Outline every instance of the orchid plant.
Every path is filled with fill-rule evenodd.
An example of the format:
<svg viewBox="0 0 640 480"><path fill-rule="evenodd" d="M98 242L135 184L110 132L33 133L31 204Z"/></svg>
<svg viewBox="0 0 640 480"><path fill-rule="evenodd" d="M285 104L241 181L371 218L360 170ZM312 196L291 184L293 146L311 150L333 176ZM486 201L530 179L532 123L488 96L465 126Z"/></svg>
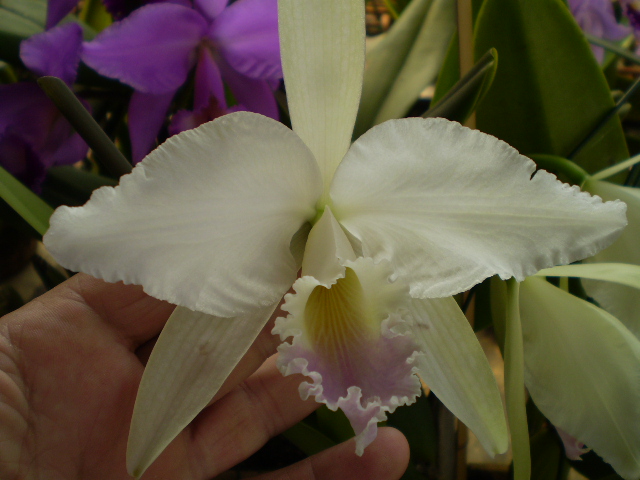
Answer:
<svg viewBox="0 0 640 480"><path fill-rule="evenodd" d="M84 46L82 60L88 65L105 76L117 79L135 89L129 108L129 125L134 162L141 160L153 147L170 105L177 91L186 82L191 70L195 66L193 111L182 111L172 120L171 133L176 133L195 126L229 112L223 78L240 105L233 110L245 109L278 119L278 111L273 91L282 77L277 28L277 11L276 0L240 0L228 6L226 0L196 0L192 2L156 2L139 8L125 18L113 24Z"/></svg>
<svg viewBox="0 0 640 480"><path fill-rule="evenodd" d="M206 406L275 310L283 295L293 286L282 308L288 315L277 320L273 332L282 338L278 363L283 374L301 373L309 379L300 385L300 394L344 412L354 428L358 455L376 437L376 425L399 406L412 403L420 393L419 376L456 416L471 428L491 455L508 449L507 426L495 380L477 339L453 297L492 275L521 280L543 268L583 259L610 245L626 226L625 206L621 201L606 202L561 182L502 141L447 120L414 118L386 121L350 144L360 96L364 63L364 9L361 0L280 0L278 7L283 69L293 130L259 114L244 112L230 114L175 136L145 158L116 188L99 188L83 208L60 207L53 216L44 244L64 267L105 279L142 285L147 293L178 305L159 338L145 370L133 416L128 453L128 470L138 477L182 429Z"/></svg>
<svg viewBox="0 0 640 480"><path fill-rule="evenodd" d="M44 93L34 82L20 82L10 85L0 85L0 164L19 179L32 188L39 191L48 169L55 165L68 165L81 161L86 155L88 147ZM21 50L21 60L33 72L39 75L52 75L57 76L71 86L75 80L80 59L82 31L78 24L66 24L35 36L22 43Z"/></svg>

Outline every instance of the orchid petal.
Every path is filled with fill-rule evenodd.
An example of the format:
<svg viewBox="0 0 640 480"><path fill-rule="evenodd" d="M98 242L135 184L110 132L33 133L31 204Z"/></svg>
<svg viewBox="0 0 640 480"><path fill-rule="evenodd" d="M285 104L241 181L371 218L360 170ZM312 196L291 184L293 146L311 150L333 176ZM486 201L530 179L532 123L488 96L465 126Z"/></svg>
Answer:
<svg viewBox="0 0 640 480"><path fill-rule="evenodd" d="M640 365L640 342L614 317L592 304L573 296L537 277L531 277L521 284L520 302L525 354L525 383L538 408L555 425L590 447L626 479L637 479L640 475L640 383L637 378Z"/></svg>
<svg viewBox="0 0 640 480"><path fill-rule="evenodd" d="M590 262L621 262L640 265L640 250L637 245L640 237L640 189L615 185L608 182L589 179L584 183L584 189L592 193L600 196L605 200L621 199L629 206L627 212L629 224L620 237L613 245L585 261ZM587 293L597 301L601 307L623 322L636 336L640 338L640 296L636 289L607 282L584 280L583 285Z"/></svg>
<svg viewBox="0 0 640 480"><path fill-rule="evenodd" d="M157 341L144 371L134 409L127 451L127 468L132 475L139 477L172 440L206 407L236 365L246 352L266 323L278 304L274 304L235 318L220 318L178 307L170 317Z"/></svg>
<svg viewBox="0 0 640 480"><path fill-rule="evenodd" d="M123 20L112 25L99 34L94 40L84 45L82 60L88 65L104 76L115 78L144 93L161 94L176 90L185 82L188 74L196 59L196 48L202 39L208 27L206 19L193 9L170 3L160 3L145 6L135 11Z"/></svg>
<svg viewBox="0 0 640 480"><path fill-rule="evenodd" d="M281 51L286 90L293 129L309 147L319 163L326 189L337 166L349 147L360 97L364 64L364 41L365 37L364 14L364 3L360 0L279 0L279 12Z"/></svg>
<svg viewBox="0 0 640 480"><path fill-rule="evenodd" d="M370 259L361 257L353 261L340 261L339 256L343 254L349 255L348 240L326 209L323 218L312 228L304 257L309 256L309 249L317 247L323 250L312 255L325 257L326 261L336 266L344 264L335 278L329 278L329 269L320 266L321 274L331 283L325 283L311 276L302 276L294 285L295 294L287 294L282 309L290 313L288 317L277 319L273 333L280 335L282 341L292 336L294 341L280 345L278 365L284 376L300 372L312 381L300 384L300 396L305 399L312 395L333 410L342 409L356 433L356 453L361 456L365 447L375 439L377 432L377 423L386 419L386 412L393 412L397 406L413 403L421 391L419 381L413 373L413 358L416 348L410 336L404 335L403 305L408 301L408 288L399 282L391 283L388 279L392 272L387 261L377 265ZM328 249L317 240L321 238L328 240L338 239L337 246ZM321 262L311 262L317 267Z"/></svg>
<svg viewBox="0 0 640 480"><path fill-rule="evenodd" d="M132 152L132 159L134 164L140 162L156 145L156 140L160 130L164 122L170 105L175 94L174 90L163 94L149 94L136 91L131 96L128 110L129 130Z"/></svg>
<svg viewBox="0 0 640 480"><path fill-rule="evenodd" d="M311 230L307 239L304 257L302 263L302 276L312 276L317 280L327 286L335 282L338 277L344 276L344 262L356 260L355 253L344 232L328 206L318 221Z"/></svg>
<svg viewBox="0 0 640 480"><path fill-rule="evenodd" d="M417 372L433 392L449 410L474 432L487 452L492 455L506 451L508 447L508 431L501 399L494 375L483 351L468 321L455 301L450 297L439 299L411 299L410 311L415 323L412 325L413 337L422 354L416 357Z"/></svg>
<svg viewBox="0 0 640 480"><path fill-rule="evenodd" d="M218 15L220 15L227 6L229 0L194 0L194 6L210 21L214 20Z"/></svg>
<svg viewBox="0 0 640 480"><path fill-rule="evenodd" d="M397 274L410 282L412 297L443 297L466 290L492 275L521 280L542 268L569 263L589 256L612 243L625 225L625 205L620 201L604 203L598 198L562 183L546 171L535 172L535 164L502 141L443 119L410 119L390 120L372 129L355 142L336 172L331 189L334 213L339 222L362 243L363 254L378 260L385 258L391 261Z"/></svg>
<svg viewBox="0 0 640 480"><path fill-rule="evenodd" d="M213 57L211 50L207 48L201 48L195 74L194 99L194 110L202 108L209 104L211 96L215 97L221 109L226 109L227 107L224 88L221 73Z"/></svg>
<svg viewBox="0 0 640 480"><path fill-rule="evenodd" d="M279 113L277 104L271 87L268 81L250 78L239 73L232 68L222 59L217 63L224 79L236 98L236 100L250 111L264 115L274 119L279 119Z"/></svg>
<svg viewBox="0 0 640 480"><path fill-rule="evenodd" d="M77 70L80 60L80 55L82 43L82 28L77 23L69 23L31 37L22 42L20 46L20 58L30 70L39 75L46 75L59 77L70 86L75 81Z"/></svg>
<svg viewBox="0 0 640 480"><path fill-rule="evenodd" d="M231 67L246 76L252 78L270 80L282 80L282 72L278 31L277 0L241 0L234 3L222 12L212 24L208 35L213 41L220 53Z"/></svg>
<svg viewBox="0 0 640 480"><path fill-rule="evenodd" d="M172 137L143 161L114 188L107 187L97 190L85 206L76 208L60 207L53 215L45 244L60 263L71 270L81 270L111 282L121 281L142 285L149 295L192 309L221 317L234 317L278 301L295 279L299 266L289 249L292 237L301 226L315 215L315 204L321 192L320 174L310 152L295 134L278 122L247 112L237 112Z"/></svg>
<svg viewBox="0 0 640 480"><path fill-rule="evenodd" d="M78 4L78 0L49 0L47 3L46 30L50 29L54 26L74 9Z"/></svg>

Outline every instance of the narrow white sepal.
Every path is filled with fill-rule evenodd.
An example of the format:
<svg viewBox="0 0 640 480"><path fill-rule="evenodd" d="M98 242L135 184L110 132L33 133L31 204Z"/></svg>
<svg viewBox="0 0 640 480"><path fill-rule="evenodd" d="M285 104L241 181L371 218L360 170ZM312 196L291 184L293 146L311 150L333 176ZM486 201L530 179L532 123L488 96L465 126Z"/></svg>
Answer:
<svg viewBox="0 0 640 480"><path fill-rule="evenodd" d="M415 364L419 375L448 409L474 432L487 452L491 455L505 452L508 447L508 434L504 411L496 380L486 357L468 321L452 297L438 299L411 299L410 311L416 323L412 326L414 340L423 353L415 356Z"/></svg>
<svg viewBox="0 0 640 480"><path fill-rule="evenodd" d="M176 436L181 432L212 399L233 369L244 355L266 323L277 306L275 304L235 318L219 318L178 306L167 322L154 348L144 371L134 409L127 450L127 469L132 475L139 477Z"/></svg>
<svg viewBox="0 0 640 480"><path fill-rule="evenodd" d="M318 161L327 188L335 169L349 147L361 92L364 66L365 42L364 5L362 0L278 0L281 53L287 98L293 129L308 146Z"/></svg>

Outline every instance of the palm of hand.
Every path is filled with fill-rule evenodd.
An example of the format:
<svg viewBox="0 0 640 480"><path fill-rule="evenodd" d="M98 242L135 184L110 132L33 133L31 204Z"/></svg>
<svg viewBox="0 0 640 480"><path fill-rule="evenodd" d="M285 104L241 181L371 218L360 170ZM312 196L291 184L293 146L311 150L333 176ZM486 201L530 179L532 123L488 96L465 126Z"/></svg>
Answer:
<svg viewBox="0 0 640 480"><path fill-rule="evenodd" d="M157 336L174 306L146 296L139 287L110 284L79 274L52 291L0 320L0 479L126 479L125 453L131 414L150 341ZM301 401L296 392L301 377L281 377L272 359L262 362L275 351L275 340L267 326L247 355L236 368L215 400L162 454L143 478L172 479L209 479L255 452L267 439L307 416L318 404ZM300 463L264 478L381 478L400 478L407 461L407 442L395 431L383 429L381 437L361 459L353 455L353 445L340 445ZM385 458L378 458L380 448L385 449Z"/></svg>

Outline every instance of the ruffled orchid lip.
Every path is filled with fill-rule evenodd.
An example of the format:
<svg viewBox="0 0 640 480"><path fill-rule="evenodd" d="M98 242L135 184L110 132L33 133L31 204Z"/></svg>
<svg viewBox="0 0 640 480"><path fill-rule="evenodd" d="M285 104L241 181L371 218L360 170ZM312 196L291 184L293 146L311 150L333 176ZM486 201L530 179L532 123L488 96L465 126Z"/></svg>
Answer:
<svg viewBox="0 0 640 480"><path fill-rule="evenodd" d="M303 400L313 395L316 401L324 403L332 410L341 409L350 421L356 435L356 453L361 456L365 447L375 439L378 422L386 420L386 412L392 412L399 406L413 403L422 390L412 364L417 348L411 337L395 331L395 325L405 332L406 311L400 305L408 300L408 289L388 281L391 271L388 265L374 265L371 259L360 258L344 267L343 272L331 285L322 284L312 276L305 276L297 280L293 287L296 294L288 294L282 309L289 312L288 316L277 320L273 332L283 340L293 337L291 343L283 343L279 348L278 366L285 375L299 373L311 379L301 384L300 393Z"/></svg>

